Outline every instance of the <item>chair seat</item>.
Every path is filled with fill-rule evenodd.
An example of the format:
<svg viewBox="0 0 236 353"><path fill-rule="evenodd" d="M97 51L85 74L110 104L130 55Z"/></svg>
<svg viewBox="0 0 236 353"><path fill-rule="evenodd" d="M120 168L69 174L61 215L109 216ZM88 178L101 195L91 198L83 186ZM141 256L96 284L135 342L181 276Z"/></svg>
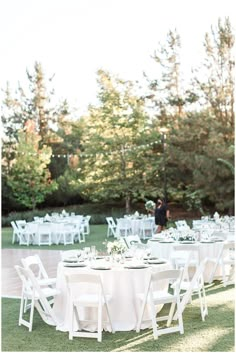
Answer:
<svg viewBox="0 0 236 353"><path fill-rule="evenodd" d="M45 278L38 280L39 285L44 286L44 285L46 286L56 284L56 278Z"/></svg>
<svg viewBox="0 0 236 353"><path fill-rule="evenodd" d="M85 305L92 306L94 305L97 306L99 302L99 295L95 294L86 294L77 296L76 297L73 301L74 305L82 305L87 306ZM106 298L107 302L111 300L111 295L106 295ZM106 304L105 303L105 301L103 297L102 298L102 305Z"/></svg>
<svg viewBox="0 0 236 353"><path fill-rule="evenodd" d="M156 304L168 303L174 300L175 296L165 291L157 291L153 292L153 299L155 304L158 305ZM139 293L138 295L137 293L138 298L139 298L143 300L145 296L144 295L143 293ZM149 302L150 298L148 295L148 300Z"/></svg>
<svg viewBox="0 0 236 353"><path fill-rule="evenodd" d="M60 291L55 288L52 288L48 287L46 288L41 288L41 290L46 298L54 296L60 294ZM31 289L26 289L24 292L25 296L26 294L29 299L31 299L33 296L33 290ZM35 290L34 297L36 300L40 298L39 294Z"/></svg>

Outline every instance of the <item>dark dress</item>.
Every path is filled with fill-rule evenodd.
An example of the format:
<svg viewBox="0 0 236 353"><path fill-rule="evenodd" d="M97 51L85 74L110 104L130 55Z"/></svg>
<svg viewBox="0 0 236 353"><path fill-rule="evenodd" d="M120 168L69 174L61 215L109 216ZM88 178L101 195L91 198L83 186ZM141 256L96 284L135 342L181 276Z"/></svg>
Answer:
<svg viewBox="0 0 236 353"><path fill-rule="evenodd" d="M160 208L156 207L155 212L155 224L158 225L162 226L166 226L167 222L166 212L168 208L167 205L162 205Z"/></svg>

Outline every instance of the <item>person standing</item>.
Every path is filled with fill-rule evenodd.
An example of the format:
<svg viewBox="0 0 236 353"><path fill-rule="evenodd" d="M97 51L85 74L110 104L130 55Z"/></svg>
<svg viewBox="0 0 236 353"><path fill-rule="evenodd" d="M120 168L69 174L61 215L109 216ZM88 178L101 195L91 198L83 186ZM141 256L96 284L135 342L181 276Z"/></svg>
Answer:
<svg viewBox="0 0 236 353"><path fill-rule="evenodd" d="M160 198L158 198L157 201L155 212L155 223L157 226L157 233L159 233L164 230L170 217L170 213L167 204Z"/></svg>

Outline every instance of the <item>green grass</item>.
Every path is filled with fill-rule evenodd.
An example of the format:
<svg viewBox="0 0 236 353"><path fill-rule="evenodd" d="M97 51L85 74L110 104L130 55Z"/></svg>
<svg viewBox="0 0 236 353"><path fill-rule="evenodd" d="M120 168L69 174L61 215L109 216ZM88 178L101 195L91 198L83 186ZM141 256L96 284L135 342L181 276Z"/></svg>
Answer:
<svg viewBox="0 0 236 353"><path fill-rule="evenodd" d="M30 334L25 326L18 326L19 300L15 299L2 299L2 351L22 351L41 352L45 351L62 352L122 352L126 351L135 352L155 351L168 352L234 352L234 289L232 285L225 288L218 282L214 282L214 285L207 286L207 298L209 314L205 322L201 322L199 303L198 299L194 298L192 304L187 306L183 314L185 331L183 336L178 333L162 335L154 342L151 329L142 330L139 334L134 331L126 332L119 332L113 333L103 332L103 340L99 344L96 339L75 338L70 342L67 332L56 331L54 327L46 325L41 319L36 311L33 326L33 330Z"/></svg>

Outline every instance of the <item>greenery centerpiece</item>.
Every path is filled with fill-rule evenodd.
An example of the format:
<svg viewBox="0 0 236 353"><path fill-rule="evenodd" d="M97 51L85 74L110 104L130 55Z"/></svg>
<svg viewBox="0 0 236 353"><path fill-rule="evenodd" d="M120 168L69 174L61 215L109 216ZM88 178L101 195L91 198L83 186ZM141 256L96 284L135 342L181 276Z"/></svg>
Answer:
<svg viewBox="0 0 236 353"><path fill-rule="evenodd" d="M108 254L113 255L119 254L123 254L125 252L126 248L126 246L120 241L119 240L112 242L108 242L107 245L107 250Z"/></svg>

